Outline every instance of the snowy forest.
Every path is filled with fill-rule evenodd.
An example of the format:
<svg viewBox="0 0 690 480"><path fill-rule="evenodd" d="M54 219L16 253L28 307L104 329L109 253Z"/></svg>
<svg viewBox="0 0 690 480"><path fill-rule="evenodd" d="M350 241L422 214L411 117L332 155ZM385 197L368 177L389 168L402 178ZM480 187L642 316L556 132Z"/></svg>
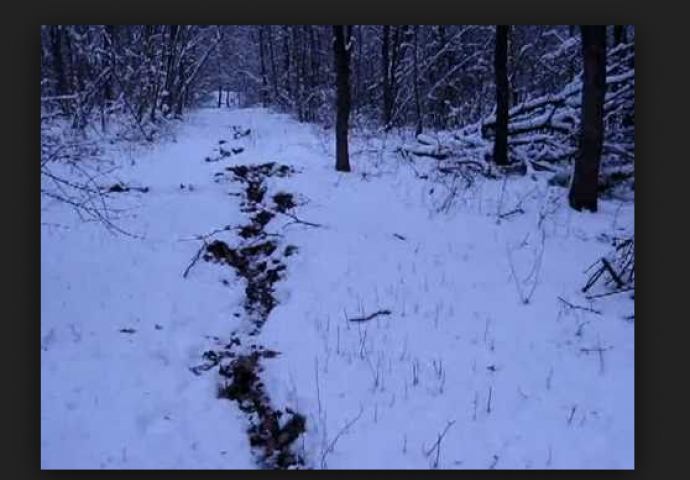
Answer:
<svg viewBox="0 0 690 480"><path fill-rule="evenodd" d="M627 25L41 25L41 469L634 469L634 337L635 29Z"/></svg>

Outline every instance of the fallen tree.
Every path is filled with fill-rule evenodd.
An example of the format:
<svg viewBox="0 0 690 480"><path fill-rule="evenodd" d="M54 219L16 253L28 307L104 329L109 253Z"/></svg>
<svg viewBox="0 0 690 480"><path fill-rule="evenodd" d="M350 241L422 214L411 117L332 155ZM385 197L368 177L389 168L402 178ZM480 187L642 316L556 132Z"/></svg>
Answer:
<svg viewBox="0 0 690 480"><path fill-rule="evenodd" d="M572 161L578 152L582 83L579 76L557 92L533 97L513 106L509 111L508 142L512 166L503 172L489 164L496 120L494 113L455 132L441 132L434 135L418 135L415 143L402 145L399 149L401 155L433 158L439 161L438 168L440 173L463 176L469 186L468 176L479 174L493 176L493 173L531 173L535 171L550 172L558 176L552 184L567 186ZM634 92L635 86L634 43L620 45L611 50L608 57L604 114L606 133L604 142L600 184L603 191L613 192L620 183L625 183L626 188L634 189Z"/></svg>

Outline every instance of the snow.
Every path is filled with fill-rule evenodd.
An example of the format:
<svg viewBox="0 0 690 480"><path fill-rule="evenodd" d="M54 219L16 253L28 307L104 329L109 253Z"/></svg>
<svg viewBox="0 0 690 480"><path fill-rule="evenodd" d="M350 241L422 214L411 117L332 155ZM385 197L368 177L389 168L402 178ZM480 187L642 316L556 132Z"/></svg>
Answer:
<svg viewBox="0 0 690 480"><path fill-rule="evenodd" d="M298 245L299 253L284 259L288 275L275 286L278 303L255 341L281 354L265 361L262 377L275 406L291 408L307 416L307 431L298 442L310 468L634 468L634 324L623 318L634 312L634 301L624 295L606 296L590 304L602 314L568 308L558 297L576 305L591 306L580 291L587 278L583 271L611 248L605 237L634 232L634 203L601 201L599 214L576 213L567 207L565 190L547 185L548 175L517 177L504 181L478 179L470 189L459 188L453 203L447 204L448 187L435 181L433 158L402 160L396 149L403 141L392 135L385 140L354 135L351 175L335 172L331 133L261 109L205 110L195 113L172 141L142 154L133 165L122 155L119 179L151 187L150 193L131 193L117 200L132 210L122 225L145 239L111 235L95 224L82 224L59 205L42 213L42 222L68 224L70 228L42 227L41 455L43 468L251 468L255 466L245 432L246 420L232 402L216 399L216 371L194 376L188 368L200 363L202 352L224 343L242 324L243 287L229 268L199 261L185 281L181 275L201 243L185 239L246 220L236 197L226 195L240 186L213 182L213 174L232 164L276 162L293 166L300 172L290 177L268 179L269 194L286 191L298 194L297 216L324 228L295 224L276 216L268 231L282 234L281 244ZM252 135L239 141L246 151L216 163L203 162L222 139L231 140L231 124L251 129ZM392 312L361 324L346 320L386 309ZM450 422L437 454L433 447ZM500 217L519 206L525 213Z"/></svg>
<svg viewBox="0 0 690 480"><path fill-rule="evenodd" d="M211 336L224 336L233 326L234 312L243 292L237 287L229 289L218 280L232 275L210 266L193 272L194 280L182 280L182 272L198 248L197 243L181 241L196 234L205 233L240 216L238 207L210 181L212 166L202 161L206 153L228 128L206 112L202 118L193 120L176 142L146 153L131 167L125 158L118 178L151 187L149 193L134 195L128 218L122 219L121 226L134 234L146 236L144 240L110 234L97 224L82 224L58 206L42 214L42 220L71 227L41 227L41 463L43 468L249 468L253 466L240 413L216 399L216 381L208 376L194 377L187 368L200 363L201 353L215 344ZM195 185L194 191L180 189L180 183ZM134 334L121 333L120 329L135 329Z"/></svg>

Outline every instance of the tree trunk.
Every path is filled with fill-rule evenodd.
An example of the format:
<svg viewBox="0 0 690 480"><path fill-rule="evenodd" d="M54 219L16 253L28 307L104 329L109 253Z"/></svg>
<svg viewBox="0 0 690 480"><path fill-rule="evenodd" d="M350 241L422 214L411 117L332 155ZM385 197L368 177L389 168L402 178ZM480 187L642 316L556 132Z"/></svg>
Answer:
<svg viewBox="0 0 690 480"><path fill-rule="evenodd" d="M508 154L509 90L507 67L508 39L510 26L504 25L497 25L496 30L495 65L496 101L496 129L493 155L494 161L497 165L509 165Z"/></svg>
<svg viewBox="0 0 690 480"><path fill-rule="evenodd" d="M596 212L598 208L598 181L604 132L603 113L606 85L606 26L581 26L583 59L584 66L580 141L579 152L576 160L569 197L570 206L574 209L580 211L584 209Z"/></svg>
<svg viewBox="0 0 690 480"><path fill-rule="evenodd" d="M272 26L268 24L267 28L268 42L268 48L270 64L271 68L272 84L274 103L279 101L278 86L278 78L277 71L274 48L274 43Z"/></svg>
<svg viewBox="0 0 690 480"><path fill-rule="evenodd" d="M383 25L382 34L382 71L383 93L383 103L382 120L385 130L389 130L391 126L392 114L392 105L393 101L391 83L390 41L390 25Z"/></svg>
<svg viewBox="0 0 690 480"><path fill-rule="evenodd" d="M336 141L336 171L347 172L351 171L349 160L348 140L349 118L351 105L350 90L350 45L351 27L343 25L333 25L334 37L334 45L336 76L337 98Z"/></svg>
<svg viewBox="0 0 690 480"><path fill-rule="evenodd" d="M416 118L416 135L420 135L423 131L423 121L419 89L418 55L419 45L418 32L419 34L419 25L414 25L413 36L413 43L414 47L413 56L413 82L415 102Z"/></svg>
<svg viewBox="0 0 690 480"><path fill-rule="evenodd" d="M155 33L159 30L157 26L149 26L151 25L145 27L146 48L145 49L150 63L156 72L153 76L153 83L151 100L150 105L150 113L149 117L151 122L156 122L156 114L158 107L158 102L160 94L162 66L162 60L158 59L153 53L153 43L152 39Z"/></svg>
<svg viewBox="0 0 690 480"><path fill-rule="evenodd" d="M303 37L301 34L302 26L295 26L292 30L292 42L295 58L295 103L299 122L305 122L304 101L304 84L305 76L304 59L305 57L303 48Z"/></svg>
<svg viewBox="0 0 690 480"><path fill-rule="evenodd" d="M292 102L292 95L291 72L291 60L290 56L289 35L289 28L287 25L283 25L283 39L284 61L284 75L285 87L291 104ZM286 105L288 108L292 105Z"/></svg>
<svg viewBox="0 0 690 480"><path fill-rule="evenodd" d="M224 32L221 26L217 26L217 40L216 50L217 58L218 90L218 109L222 108L223 101L222 97L223 93L224 77L223 73L224 59L222 44L223 45Z"/></svg>
<svg viewBox="0 0 690 480"><path fill-rule="evenodd" d="M265 54L265 46L264 33L265 25L259 25L259 49L260 65L261 83L262 81L261 90L261 100L263 108L268 106L268 84L266 63Z"/></svg>
<svg viewBox="0 0 690 480"><path fill-rule="evenodd" d="M51 41L51 49L52 65L56 82L56 88L55 93L58 97L70 93L69 84L67 78L63 55L62 40L63 33L61 25L52 25L50 33ZM71 109L68 101L60 101L62 110L66 113L70 113Z"/></svg>
<svg viewBox="0 0 690 480"><path fill-rule="evenodd" d="M104 25L104 43L107 54L106 61L109 68L114 69L116 68L115 61L116 50L117 26L115 25ZM107 102L112 102L115 98L114 88L112 78L112 74L109 74L107 78L104 82L104 90L103 94Z"/></svg>
<svg viewBox="0 0 690 480"><path fill-rule="evenodd" d="M623 43L627 43L626 26L624 25L614 25L614 46L617 46Z"/></svg>
<svg viewBox="0 0 690 480"><path fill-rule="evenodd" d="M450 112L450 103L452 96L452 88L450 85L450 79L444 79L438 94L438 117L437 124L440 128L445 129L449 128ZM451 53L447 47L449 42L446 27L446 25L438 25L437 30L439 49L444 51L439 58L440 68L440 78L443 79L450 71L453 66L453 59Z"/></svg>
<svg viewBox="0 0 690 480"><path fill-rule="evenodd" d="M400 55L402 50L402 33L408 27L403 25L399 25L393 28L394 34L390 49L391 60L389 73L390 91L390 106L389 104L390 114L389 129L392 128L397 113L396 110L396 99L398 92L398 83L397 72L400 59Z"/></svg>

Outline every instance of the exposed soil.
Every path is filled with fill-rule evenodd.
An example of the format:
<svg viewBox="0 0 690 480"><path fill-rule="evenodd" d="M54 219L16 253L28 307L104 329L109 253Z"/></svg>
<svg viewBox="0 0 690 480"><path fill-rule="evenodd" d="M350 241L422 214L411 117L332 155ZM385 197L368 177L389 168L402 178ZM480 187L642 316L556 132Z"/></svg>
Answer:
<svg viewBox="0 0 690 480"><path fill-rule="evenodd" d="M241 182L245 185L243 206L245 212L253 213L248 224L239 228L239 235L244 241L243 245L232 247L222 240L216 240L207 244L203 256L204 260L223 263L233 268L238 276L246 280L244 308L246 320L251 327L247 335L252 338L258 334L277 303L274 293L274 285L283 278L287 269L281 258L296 254L298 248L290 244L280 251L277 240L267 240L265 229L276 215L262 205L266 194L265 178L272 176L284 177L294 172L289 166L268 163L260 165L227 167L233 180ZM278 353L255 344L243 348L239 334L234 334L230 342L218 351L208 351L203 354L204 363L190 370L196 374L218 367L223 382L219 388L219 397L236 401L242 411L248 415L250 426L247 431L251 445L258 451L260 465L265 468L290 469L304 466L304 459L294 451L293 444L306 429L306 417L288 409L283 411L274 408L261 380L262 360L276 357ZM282 192L273 196L277 211L283 212L296 207L292 194ZM250 133L236 128L236 134Z"/></svg>
<svg viewBox="0 0 690 480"><path fill-rule="evenodd" d="M260 350L237 358L227 365L219 369L220 375L227 379L219 390L219 397L236 401L240 409L254 420L248 430L250 443L253 447L261 450L261 464L269 468L286 469L304 465L304 460L292 450L291 446L305 430L306 420L304 416L287 409L283 411L273 409L269 398L259 376L262 370L261 359L275 357L275 352Z"/></svg>
<svg viewBox="0 0 690 480"><path fill-rule="evenodd" d="M296 207L297 206L294 200L294 196L290 193L285 192L281 192L273 196L273 201L276 206L276 208L279 212L284 213Z"/></svg>
<svg viewBox="0 0 690 480"><path fill-rule="evenodd" d="M126 193L132 191L136 191L142 193L147 193L150 189L147 187L141 187L128 185L121 183L117 183L107 188L107 193Z"/></svg>

